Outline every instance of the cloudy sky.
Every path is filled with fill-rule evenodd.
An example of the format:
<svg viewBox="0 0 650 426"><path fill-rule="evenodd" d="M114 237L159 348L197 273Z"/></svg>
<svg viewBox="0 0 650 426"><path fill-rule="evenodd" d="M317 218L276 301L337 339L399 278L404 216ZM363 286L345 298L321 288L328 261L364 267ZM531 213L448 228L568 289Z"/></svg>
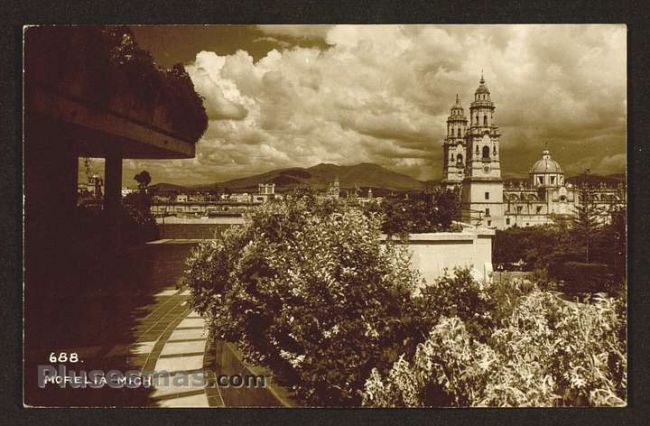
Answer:
<svg viewBox="0 0 650 426"><path fill-rule="evenodd" d="M159 65L168 67L177 62L184 63L207 110L210 126L197 146L197 157L189 160L125 161L125 184L140 169L150 170L154 181L188 184L210 183L286 167L308 167L323 162L345 165L369 161L423 180L440 178L442 166L442 143L450 108L457 92L467 112L482 71L496 106L495 121L501 129L502 169L504 175L524 175L532 163L541 156L545 143L570 176L586 169L602 174L624 172L626 163L626 27L621 25L551 25L301 26L274 26L166 26L133 28L138 44L151 52Z"/></svg>

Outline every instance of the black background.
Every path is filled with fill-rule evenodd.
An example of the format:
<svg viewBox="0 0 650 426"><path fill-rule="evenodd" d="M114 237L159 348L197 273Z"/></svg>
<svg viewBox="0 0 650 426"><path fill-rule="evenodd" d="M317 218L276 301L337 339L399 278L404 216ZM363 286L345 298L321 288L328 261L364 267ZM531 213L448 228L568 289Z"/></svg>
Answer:
<svg viewBox="0 0 650 426"><path fill-rule="evenodd" d="M0 380L2 384L0 424L153 424L157 425L196 424L337 424L380 424L395 425L418 424L514 424L518 425L553 424L584 424L597 425L646 424L650 422L648 353L650 321L648 226L650 215L646 218L649 180L650 90L650 12L649 1L461 1L457 0L397 2L343 1L221 1L160 0L94 1L70 0L57 2L38 0L11 1L0 3L0 62L0 223ZM292 23L626 23L628 27L628 149L629 321L628 408L560 409L231 409L22 409L22 143L21 124L22 26L26 24L62 24L66 23L90 24L219 23L244 24Z"/></svg>

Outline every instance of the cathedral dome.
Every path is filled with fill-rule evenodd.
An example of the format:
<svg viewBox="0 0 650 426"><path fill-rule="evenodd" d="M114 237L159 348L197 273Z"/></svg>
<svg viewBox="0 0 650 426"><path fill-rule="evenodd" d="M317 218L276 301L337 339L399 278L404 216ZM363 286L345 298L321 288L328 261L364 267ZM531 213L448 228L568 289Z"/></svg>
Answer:
<svg viewBox="0 0 650 426"><path fill-rule="evenodd" d="M545 150L543 153L543 158L534 163L530 171L531 175L532 174L559 173L557 174L563 173L562 169L558 162L551 159L549 151Z"/></svg>

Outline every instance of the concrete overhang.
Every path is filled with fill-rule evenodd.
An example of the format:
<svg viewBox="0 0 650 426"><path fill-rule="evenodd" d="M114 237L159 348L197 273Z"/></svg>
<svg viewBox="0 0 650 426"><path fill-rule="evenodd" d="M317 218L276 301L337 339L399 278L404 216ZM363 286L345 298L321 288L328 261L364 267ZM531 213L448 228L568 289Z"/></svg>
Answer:
<svg viewBox="0 0 650 426"><path fill-rule="evenodd" d="M195 144L157 126L152 122L146 122L79 97L37 83L27 86L25 96L25 115L30 125L45 126L53 133L51 143L57 143L59 136L64 136L74 147L78 155L92 157L104 157L109 153L120 153L121 158L140 159L174 159L193 158L195 154Z"/></svg>

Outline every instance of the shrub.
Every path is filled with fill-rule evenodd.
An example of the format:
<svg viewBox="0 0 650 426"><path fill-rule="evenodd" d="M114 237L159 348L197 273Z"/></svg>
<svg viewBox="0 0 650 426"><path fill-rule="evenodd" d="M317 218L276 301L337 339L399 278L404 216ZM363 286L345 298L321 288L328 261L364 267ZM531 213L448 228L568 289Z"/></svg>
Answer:
<svg viewBox="0 0 650 426"><path fill-rule="evenodd" d="M586 263L571 261L568 262L554 263L549 266L549 274L559 280L564 281L564 285L559 288L569 294L606 292L613 289L615 281L613 274L610 272L608 266L604 264Z"/></svg>
<svg viewBox="0 0 650 426"><path fill-rule="evenodd" d="M131 244L137 244L156 239L158 236L158 228L155 219L151 213L150 209L151 203L150 196L143 190L136 192L127 194L122 200L121 219L122 234L125 241Z"/></svg>
<svg viewBox="0 0 650 426"><path fill-rule="evenodd" d="M433 193L424 192L412 194L407 199L395 198L388 198L383 200L381 204L371 204L367 207L372 211L380 212L383 216L382 231L388 234L426 233L431 232L454 231L461 231L460 226L453 224L453 220L458 220L460 213L460 201L457 193L449 190L441 190Z"/></svg>
<svg viewBox="0 0 650 426"><path fill-rule="evenodd" d="M549 292L535 290L528 294L520 297L516 307L486 343L477 342L459 318L443 318L432 330L427 341L419 345L411 363L404 356L399 359L387 375L383 376L374 369L365 385L362 403L367 406L420 406L441 405L464 406L528 406L625 405L627 383L626 368L625 305L619 301L601 296L583 303L566 302Z"/></svg>
<svg viewBox="0 0 650 426"><path fill-rule="evenodd" d="M417 320L418 313L410 298L418 278L410 269L409 257L403 249L388 242L384 248L379 241L380 219L332 201L321 202L305 193L283 202L269 202L251 215L251 220L241 227L227 231L220 240L202 243L188 260L187 281L192 291L191 305L207 317L214 337L237 343L248 360L270 366L280 381L295 388L299 397L310 405L354 405L360 402L359 392L372 367L386 372L405 347L423 341L425 329Z"/></svg>
<svg viewBox="0 0 650 426"><path fill-rule="evenodd" d="M363 396L363 406L386 407L406 406L411 407L436 406L467 406L472 404L482 392L489 377L488 370L495 361L496 355L488 346L475 340L467 331L463 322L457 317L450 318L442 317L439 323L432 329L428 339L418 346L412 363L407 362L403 356L395 363L385 379L374 369L365 385Z"/></svg>
<svg viewBox="0 0 650 426"><path fill-rule="evenodd" d="M492 325L491 311L493 307L493 300L484 283L480 283L472 278L470 268L455 268L452 275L447 273L420 290L419 295L415 300L421 313L423 322L431 326L437 323L440 317L459 317L472 332L476 337L483 338L488 336Z"/></svg>

